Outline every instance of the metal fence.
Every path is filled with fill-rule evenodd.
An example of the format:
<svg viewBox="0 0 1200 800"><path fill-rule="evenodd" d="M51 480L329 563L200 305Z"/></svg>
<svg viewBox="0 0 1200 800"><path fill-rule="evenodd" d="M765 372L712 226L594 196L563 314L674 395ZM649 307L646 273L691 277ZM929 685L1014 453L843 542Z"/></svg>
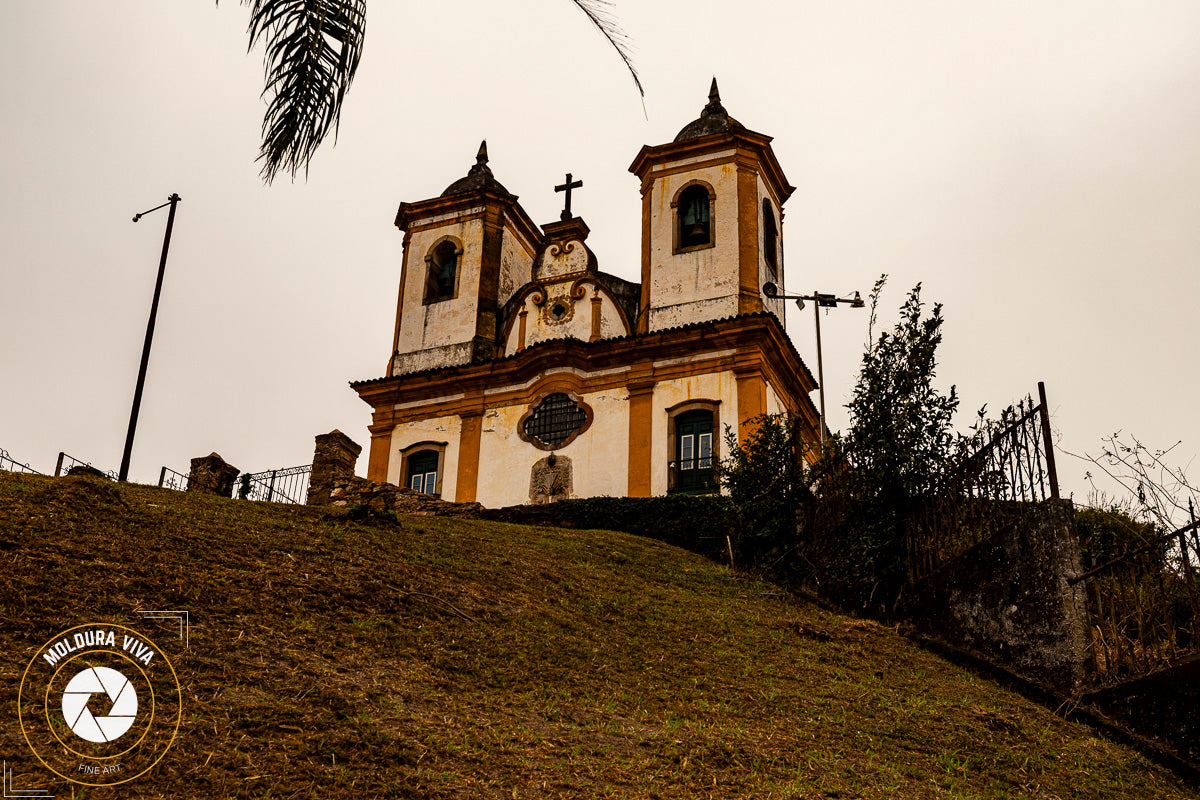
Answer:
<svg viewBox="0 0 1200 800"><path fill-rule="evenodd" d="M270 470L254 473L244 473L235 481L232 496L238 499L296 504L305 504L312 468L312 464L294 467ZM190 484L190 476L164 466L160 470L159 486L180 491L187 491Z"/></svg>
<svg viewBox="0 0 1200 800"><path fill-rule="evenodd" d="M109 479L115 481L119 480L116 472L111 470L101 470L95 467L89 462L83 461L60 451L58 454L54 475L56 477L69 474L71 470L77 467L84 467L96 470Z"/></svg>
<svg viewBox="0 0 1200 800"><path fill-rule="evenodd" d="M0 447L0 470L23 473L36 474L41 474L40 472L29 465L15 460L6 450Z"/></svg>
<svg viewBox="0 0 1200 800"><path fill-rule="evenodd" d="M1194 522L1161 536L1068 580L1069 585L1085 584L1086 589L1095 682L1099 685L1110 685L1166 668L1200 652L1200 588L1197 584L1197 571L1200 566L1200 522Z"/></svg>
<svg viewBox="0 0 1200 800"><path fill-rule="evenodd" d="M932 575L942 565L1002 529L1016 523L1030 512L1034 503L1059 498L1059 494L1044 384L1038 383L1039 401L1036 405L1030 396L1002 412L1000 419L980 427L955 467L948 471L933 492L918 501L907 519L906 544L910 582Z"/></svg>
<svg viewBox="0 0 1200 800"><path fill-rule="evenodd" d="M271 470L255 473L245 473L241 476L235 489L235 495L241 499L298 504L305 504L312 468L312 464L295 467Z"/></svg>
<svg viewBox="0 0 1200 800"><path fill-rule="evenodd" d="M188 491L189 480L189 476L178 472L166 466L162 466L160 472L158 486L184 492Z"/></svg>

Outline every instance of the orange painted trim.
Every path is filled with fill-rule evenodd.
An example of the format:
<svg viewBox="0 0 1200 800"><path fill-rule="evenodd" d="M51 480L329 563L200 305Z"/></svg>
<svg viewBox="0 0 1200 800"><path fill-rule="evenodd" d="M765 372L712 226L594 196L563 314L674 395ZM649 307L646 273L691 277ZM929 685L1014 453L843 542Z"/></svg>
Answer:
<svg viewBox="0 0 1200 800"><path fill-rule="evenodd" d="M494 357L499 307L498 302L505 218L500 209L489 206L482 223L481 257L476 300L476 323L475 340L472 346L473 359Z"/></svg>
<svg viewBox="0 0 1200 800"><path fill-rule="evenodd" d="M460 503L475 502L477 494L480 454L482 423L483 413L480 411L462 415L462 423L458 456L455 501Z"/></svg>
<svg viewBox="0 0 1200 800"><path fill-rule="evenodd" d="M751 420L766 413L766 383L761 373L756 371L736 374L738 409L737 413L739 442L747 442L747 437L757 429L757 424L751 424Z"/></svg>
<svg viewBox="0 0 1200 800"><path fill-rule="evenodd" d="M629 386L629 433L628 456L628 485L627 492L629 497L650 497L652 490L652 449L651 444L653 429L653 383L642 383L635 386Z"/></svg>
<svg viewBox="0 0 1200 800"><path fill-rule="evenodd" d="M433 222L425 221L432 217L451 215L462 218L467 214L478 214L477 206L500 204L515 228L520 231L524 238L540 247L543 239L540 227L532 220L519 203L517 196L488 190L435 198L415 203L401 202L395 221L396 226L402 230L418 230L430 226L439 226L447 224L448 220Z"/></svg>
<svg viewBox="0 0 1200 800"><path fill-rule="evenodd" d="M519 329L518 342L516 350L519 351L524 349L526 345L526 335L528 311L523 305L518 315L519 319Z"/></svg>
<svg viewBox="0 0 1200 800"><path fill-rule="evenodd" d="M360 398L374 408L371 431L391 430L395 425L414 420L465 414L483 407L498 408L532 402L539 394L560 386L579 395L730 370L738 375L757 374L773 388L783 407L803 417L806 430L816 431L818 414L810 396L817 384L791 345L776 318L766 314L709 323L689 329L661 331L643 336L587 343L572 339L542 342L501 360L352 383ZM571 371L545 374L548 365ZM693 354L686 360L677 359L680 352ZM670 362L654 366L661 358ZM736 417L730 408L729 422Z"/></svg>
<svg viewBox="0 0 1200 800"><path fill-rule="evenodd" d="M598 341L602 338L601 333L602 307L603 302L598 288L595 288L591 300L591 322L590 341Z"/></svg>
<svg viewBox="0 0 1200 800"><path fill-rule="evenodd" d="M401 330L401 325L403 312L406 281L408 270L408 255L411 235L406 232L403 240L401 274L399 284L393 343L389 356L386 374L391 375L395 356L397 352Z"/></svg>
<svg viewBox="0 0 1200 800"><path fill-rule="evenodd" d="M733 146L738 150L738 161L757 161L766 182L772 186L772 193L782 205L795 190L788 182L770 145L772 137L748 130L739 130L660 145L655 147L644 146L628 169L645 183L649 177L657 178L660 173L654 168L670 162L713 154Z"/></svg>
<svg viewBox="0 0 1200 800"><path fill-rule="evenodd" d="M381 431L373 431L370 442L367 479L379 483L386 483L389 464L391 436L391 428Z"/></svg>
<svg viewBox="0 0 1200 800"><path fill-rule="evenodd" d="M763 310L761 290L758 285L759 275L759 224L758 177L756 172L748 169L739 169L737 175L737 195L739 240L738 244L739 284L738 314L752 313Z"/></svg>

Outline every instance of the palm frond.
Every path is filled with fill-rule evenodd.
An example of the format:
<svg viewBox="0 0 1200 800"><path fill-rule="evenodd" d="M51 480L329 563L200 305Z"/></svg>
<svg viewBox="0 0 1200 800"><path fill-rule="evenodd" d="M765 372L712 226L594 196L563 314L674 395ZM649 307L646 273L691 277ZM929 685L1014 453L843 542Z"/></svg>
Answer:
<svg viewBox="0 0 1200 800"><path fill-rule="evenodd" d="M262 177L270 184L280 171L291 172L293 179L302 167L306 170L317 149L331 131L336 135L343 100L352 82L360 59L365 31L365 0L242 0L251 9L249 49L253 49L260 41L265 42L265 96L270 95L264 118L259 160L263 162Z"/></svg>
<svg viewBox="0 0 1200 800"><path fill-rule="evenodd" d="M574 0L575 4L589 19L616 50L628 69L641 97L645 94L632 58L632 51L630 39L617 23L613 11L613 3L608 0Z"/></svg>

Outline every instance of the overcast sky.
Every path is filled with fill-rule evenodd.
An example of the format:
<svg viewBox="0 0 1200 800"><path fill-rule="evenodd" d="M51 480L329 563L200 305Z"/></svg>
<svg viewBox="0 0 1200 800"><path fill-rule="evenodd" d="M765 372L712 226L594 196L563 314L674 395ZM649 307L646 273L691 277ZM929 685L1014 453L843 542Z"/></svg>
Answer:
<svg viewBox="0 0 1200 800"><path fill-rule="evenodd" d="M262 185L255 160L263 108L261 51L246 54L247 10L233 0L58 0L14 4L0 33L1 152L0 447L48 472L59 449L114 471L120 460L166 214L165 208L134 225L131 215L181 195L130 477L152 483L163 464L185 472L190 458L213 451L249 471L309 463L315 435L338 427L366 447L369 411L346 382L382 376L391 341L403 235L392 226L398 203L434 197L469 168L480 139L487 137L493 171L538 223L556 221L562 200L552 190L568 170L585 182L573 199L603 271L639 281L640 203L637 180L626 171L641 145L665 143L700 112L714 74L727 110L747 127L768 134L795 192L784 210L786 284L792 291L864 292L884 271L891 276L881 316L890 325L908 287L923 281L925 299L944 303L946 323L938 377L963 395L962 425L985 403L997 410L1045 381L1062 447L1098 451L1101 436L1121 428L1160 448L1183 440L1175 455L1186 464L1200 451L1197 300L1200 245L1200 3L1186 2L740 2L643 0L618 4L617 15L636 44L647 113L619 59L569 0L371 2L363 61L343 112L338 145L321 150L306 179ZM839 308L822 320L830 427L841 428L866 333L866 312ZM815 374L812 314L790 311L787 328ZM1083 467L1060 455L1064 489L1084 498Z"/></svg>

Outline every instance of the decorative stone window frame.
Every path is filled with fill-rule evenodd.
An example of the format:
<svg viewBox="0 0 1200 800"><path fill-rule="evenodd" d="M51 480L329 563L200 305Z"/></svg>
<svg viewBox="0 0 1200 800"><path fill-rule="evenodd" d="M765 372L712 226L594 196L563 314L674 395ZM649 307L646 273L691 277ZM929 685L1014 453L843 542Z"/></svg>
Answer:
<svg viewBox="0 0 1200 800"><path fill-rule="evenodd" d="M763 258L772 277L778 277L780 268L781 240L779 222L779 217L770 199L763 197L761 204L763 243Z"/></svg>
<svg viewBox="0 0 1200 800"><path fill-rule="evenodd" d="M423 260L423 305L429 305L452 300L458 297L462 273L464 246L462 242L458 237L447 235L439 238L428 248ZM444 297L431 297L429 289L430 281L430 273L433 268L433 255L443 244L448 242L453 243L457 260L455 270L454 286L451 295Z"/></svg>
<svg viewBox="0 0 1200 800"><path fill-rule="evenodd" d="M676 459L675 455L677 451L676 418L688 412L698 410L711 411L713 418L712 458L714 465L721 459L721 439L720 400L705 400L701 399L684 401L666 409L667 421L667 465ZM668 493L679 491L677 484L678 480L678 470L672 470L668 467Z"/></svg>
<svg viewBox="0 0 1200 800"><path fill-rule="evenodd" d="M412 456L425 452L436 452L438 456L438 463L435 497L442 497L443 482L446 466L446 460L445 456L448 442L440 442L427 440L410 445L400 450L401 466L398 485L404 488L410 488L411 484L410 465L410 460Z"/></svg>
<svg viewBox="0 0 1200 800"><path fill-rule="evenodd" d="M517 424L517 434L520 439L543 451L553 451L560 450L568 446L579 436L589 429L594 419L594 410L578 394L564 387L552 387L541 391L520 418ZM525 423L550 395L563 394L568 396L585 414L585 420L579 428L558 444L549 444L525 433Z"/></svg>
<svg viewBox="0 0 1200 800"><path fill-rule="evenodd" d="M682 185L675 193L670 203L673 233L673 254L680 254L715 247L716 239L716 192L712 185L705 180L693 179ZM706 243L688 246L682 246L681 218L678 206L683 193L694 186L701 186L705 188L708 194L709 202L709 239Z"/></svg>

